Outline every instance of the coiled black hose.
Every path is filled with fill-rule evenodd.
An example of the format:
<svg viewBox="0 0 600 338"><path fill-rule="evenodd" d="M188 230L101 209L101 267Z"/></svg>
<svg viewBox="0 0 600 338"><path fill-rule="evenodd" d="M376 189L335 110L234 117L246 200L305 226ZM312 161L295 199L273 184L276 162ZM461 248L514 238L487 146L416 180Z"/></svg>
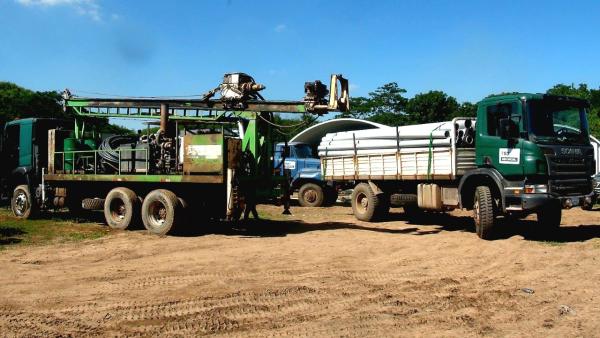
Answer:
<svg viewBox="0 0 600 338"><path fill-rule="evenodd" d="M117 150L120 145L131 143L135 143L137 141L137 137L133 136L114 135L108 137L103 140L98 149L99 150L98 154L101 158L107 162L116 166L118 165L119 157Z"/></svg>

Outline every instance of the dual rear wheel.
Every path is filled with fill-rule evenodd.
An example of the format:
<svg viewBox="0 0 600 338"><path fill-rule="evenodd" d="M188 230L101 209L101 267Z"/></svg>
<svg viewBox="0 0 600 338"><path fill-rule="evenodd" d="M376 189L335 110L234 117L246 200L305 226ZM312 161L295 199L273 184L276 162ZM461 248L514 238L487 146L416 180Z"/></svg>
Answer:
<svg viewBox="0 0 600 338"><path fill-rule="evenodd" d="M104 205L104 215L107 223L111 228L118 229L126 229L139 223L140 218L146 229L153 234L164 235L168 233L175 225L180 215L183 202L172 192L165 189L159 189L151 191L141 202L137 195L130 189L122 187L111 189L107 196Z"/></svg>

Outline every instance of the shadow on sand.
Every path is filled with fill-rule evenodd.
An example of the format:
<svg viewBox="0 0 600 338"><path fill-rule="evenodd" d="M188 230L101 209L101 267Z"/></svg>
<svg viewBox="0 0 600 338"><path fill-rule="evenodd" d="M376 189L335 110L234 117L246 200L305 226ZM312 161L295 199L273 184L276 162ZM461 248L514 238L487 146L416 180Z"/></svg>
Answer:
<svg viewBox="0 0 600 338"><path fill-rule="evenodd" d="M535 220L513 219L507 219L499 218L497 221L495 239L505 239L517 235L523 236L524 239L534 241L573 242L584 241L595 238L600 238L600 213L599 216L599 224L587 224L575 226L564 226L554 231L546 229ZM472 218L467 216L454 216L442 213L437 213L425 214L415 219L407 219L403 213L391 213L388 221L403 221L409 224L434 227L431 233L443 231L463 231L475 233L475 227ZM421 230L420 235L427 234Z"/></svg>
<svg viewBox="0 0 600 338"><path fill-rule="evenodd" d="M443 213L435 213L425 214L417 218L408 219L400 209L393 209L388 218L380 222L374 223L359 222L353 223L326 221L315 223L307 223L300 220L272 220L266 219L235 222L226 222L202 220L188 217L170 235L177 237L190 237L207 235L211 234L250 237L281 237L291 234L298 234L317 231L354 230L393 234L415 235L420 236L437 234L443 231L453 231L470 232L474 234L475 230L472 218L467 216L454 216ZM534 220L528 220L498 219L496 239L505 239L517 235L523 236L525 240L538 241L565 242L578 242L600 237L600 209L589 212L598 213L599 224L586 224L575 226L564 226L556 231L548 231L542 227ZM42 219L72 220L82 222L91 222L105 225L104 217L102 211L86 212L76 217L66 212L53 212L40 215ZM12 228L4 228L0 234L2 242L7 241L11 242L16 234L2 233ZM143 230L142 225L131 230ZM398 221L406 223L399 226ZM350 209L348 215L352 215Z"/></svg>
<svg viewBox="0 0 600 338"><path fill-rule="evenodd" d="M407 219L403 213L393 212L385 221L374 223L367 223L363 222L351 223L326 221L315 223L307 223L300 220L258 220L242 221L235 223L207 221L186 221L172 236L190 237L212 234L251 237L281 237L291 234L298 234L317 231L354 230L393 234L415 235L420 236L437 234L443 231L458 231L475 233L474 225L471 217L463 216L454 216L442 213L427 214L415 219ZM600 224L596 224L562 227L555 232L544 231L535 220L507 220L499 219L496 239L505 239L517 235L523 236L525 240L540 241L565 242L578 242L600 237ZM203 227L193 226L201 222ZM400 226L397 221L406 222Z"/></svg>

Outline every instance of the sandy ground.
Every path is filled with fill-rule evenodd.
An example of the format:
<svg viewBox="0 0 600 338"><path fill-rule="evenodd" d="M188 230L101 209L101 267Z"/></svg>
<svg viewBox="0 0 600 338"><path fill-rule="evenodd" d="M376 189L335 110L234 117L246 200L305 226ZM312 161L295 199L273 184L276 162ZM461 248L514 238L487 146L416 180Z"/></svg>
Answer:
<svg viewBox="0 0 600 338"><path fill-rule="evenodd" d="M236 227L224 224L196 225L192 232L160 238L138 231L125 231L97 240L37 247L10 248L0 253L0 336L116 336L195 336L203 334L234 336L499 336L600 336L600 210L588 212L577 209L564 212L562 233L550 242L537 235L534 221L520 221L507 224L500 240L482 241L475 236L468 213L456 212L449 216L434 216L415 224L405 221L399 208L386 223L366 223L355 221L349 208L338 206L331 208L296 208L286 222L264 221ZM271 206L260 206L260 213L276 215L281 209Z"/></svg>

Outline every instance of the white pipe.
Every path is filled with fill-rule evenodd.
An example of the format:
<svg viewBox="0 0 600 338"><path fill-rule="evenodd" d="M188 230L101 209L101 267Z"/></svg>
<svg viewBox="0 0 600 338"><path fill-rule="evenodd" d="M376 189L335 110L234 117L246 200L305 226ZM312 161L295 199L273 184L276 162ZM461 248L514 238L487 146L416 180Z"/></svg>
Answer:
<svg viewBox="0 0 600 338"><path fill-rule="evenodd" d="M227 174L226 203L226 215L229 220L232 217L235 206L234 207L232 199L233 189L233 178L235 173L235 169L228 168L227 170Z"/></svg>
<svg viewBox="0 0 600 338"><path fill-rule="evenodd" d="M351 157L354 155L354 150L336 150L332 151L320 151L319 156L323 158L344 156ZM373 155L392 154L396 153L396 149L363 149L355 151L357 155ZM400 154L409 153L420 153L429 154L429 148L419 147L413 148L407 148L401 149ZM433 152L443 151L448 152L450 149L449 145L445 147L440 147L432 148Z"/></svg>
<svg viewBox="0 0 600 338"><path fill-rule="evenodd" d="M41 192L42 199L41 204L43 205L45 202L45 168L42 168L41 171L42 176L41 179L41 187L42 191Z"/></svg>
<svg viewBox="0 0 600 338"><path fill-rule="evenodd" d="M245 132L244 127L242 121L238 120L238 130L239 138L243 140L244 138Z"/></svg>
<svg viewBox="0 0 600 338"><path fill-rule="evenodd" d="M359 140L355 143L346 141L330 143L331 144L321 144L318 148L318 150L340 150L363 149L389 148L393 149L405 147L416 147L414 146L427 147L430 145L435 146L440 146L445 145L449 146L451 142L450 138L446 139L434 139L430 141L425 139L417 140L403 140L399 142L392 140Z"/></svg>

